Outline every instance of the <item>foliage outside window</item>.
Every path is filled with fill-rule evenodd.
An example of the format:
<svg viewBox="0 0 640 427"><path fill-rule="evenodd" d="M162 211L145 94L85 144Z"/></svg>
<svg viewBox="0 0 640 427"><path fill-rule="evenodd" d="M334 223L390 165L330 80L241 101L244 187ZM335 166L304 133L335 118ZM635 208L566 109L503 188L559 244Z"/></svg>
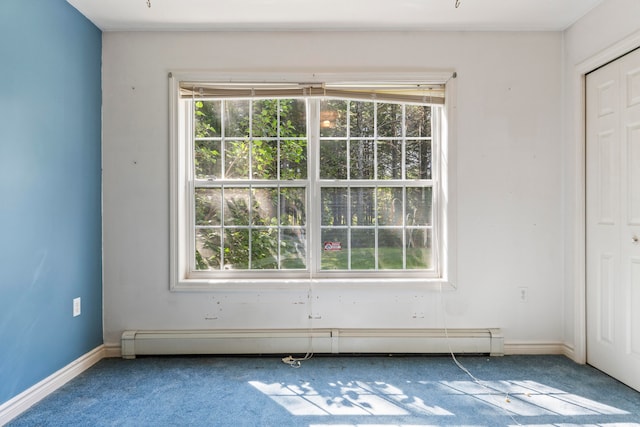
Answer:
<svg viewBox="0 0 640 427"><path fill-rule="evenodd" d="M307 171L308 151L305 99L262 99L258 100L199 100L192 103L194 125L194 143L195 263L195 270L292 270L306 269L307 261L306 253L308 176Z"/></svg>
<svg viewBox="0 0 640 427"><path fill-rule="evenodd" d="M201 97L181 98L186 114L186 169L190 218L186 223L189 238L188 275L213 279L223 277L391 277L404 276L437 277L438 271L437 159L439 114L441 107L430 103L400 102L316 96L277 97Z"/></svg>

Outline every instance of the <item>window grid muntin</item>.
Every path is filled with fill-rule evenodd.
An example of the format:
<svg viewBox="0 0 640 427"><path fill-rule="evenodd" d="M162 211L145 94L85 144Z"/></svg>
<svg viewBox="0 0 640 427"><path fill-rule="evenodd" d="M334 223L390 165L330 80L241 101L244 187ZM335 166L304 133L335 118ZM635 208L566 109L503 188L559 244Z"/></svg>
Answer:
<svg viewBox="0 0 640 427"><path fill-rule="evenodd" d="M329 186L343 186L348 182L349 195L351 188L373 185L376 189L380 187L393 187L397 185L403 188L403 210L406 210L406 187L414 187L422 185L432 188L432 195L431 204L432 208L430 225L425 227L397 226L378 226L378 214L377 191L374 191L375 209L375 226L357 226L357 229L375 229L375 253L376 261L375 270L350 270L362 273L370 271L381 272L392 272L396 274L403 274L418 271L432 271L437 268L436 220L436 208L435 210L437 192L433 188L437 174L437 161L434 161L437 147L432 144L436 137L436 132L434 124L435 117L433 111L435 106L431 105L431 136L406 138L406 106L411 103L400 103L402 107L402 137L385 137L379 138L377 134L378 130L377 123L378 118L377 109L378 102L374 102L374 137L354 137L350 135L351 129L351 114L347 113L347 123L346 127L348 135L344 137L319 137L319 131L316 139L312 137L313 132L311 128L320 126L309 120L309 102L307 102L307 137L286 137L287 140L307 141L307 179L299 183L304 183L306 204L306 221L303 228L306 241L305 261L308 273L310 269L320 277L325 273L331 273L312 266L311 262L317 249L312 241L316 240L310 232L309 224L312 223L310 210L308 209L311 198L310 187L320 189ZM338 181L319 180L319 170L315 166L319 160L319 153L314 153L311 146L314 139L318 142L322 139L345 140L347 144L347 179ZM402 230L403 250L403 270L379 270L378 254L379 248L378 235L378 229L395 229ZM406 148L407 138L412 141L425 140L430 142L432 160L430 165L432 179L424 180L406 180L406 157L407 153ZM430 234L431 248L432 252L430 258L431 268L424 270L406 270L406 232L410 229L421 229ZM388 141L401 141L402 145L401 163L402 179L378 179L378 141L383 140ZM363 180L351 179L351 141L372 141L374 152L373 166L375 180ZM283 138L279 135L275 137L264 137L256 138L251 134L248 138L250 142L249 149L252 154L253 146L253 141L259 139L263 141L278 141L277 148L277 179L268 181L267 187L275 182L280 182L282 160L281 155L281 150ZM217 180L206 179L208 180L193 180L196 188L207 187L211 181L215 181L214 187L237 185L244 185L244 180L233 179ZM280 258L281 252L280 246L282 231L289 228L301 229L297 227L284 226L278 225L278 261L280 267L282 262ZM253 162L249 159L249 179L251 188L259 184L257 180L253 180ZM220 140L233 139L222 136L218 138L213 137L195 138L193 140ZM253 100L251 100L249 109L250 115L249 124L253 127ZM266 273L270 270L242 270L243 274L253 272ZM280 132L280 109L278 109L278 135ZM221 143L222 151L221 156L226 155L226 148ZM222 168L226 168L226 159L221 158ZM351 250L349 250L349 268L351 269ZM315 184L310 184L312 176L316 176ZM281 274L290 270L272 270ZM349 242L349 248L351 248L351 233L348 234ZM317 224L314 228L320 231L323 227ZM278 204L277 213L279 218L281 210ZM221 107L222 115L227 110ZM349 212L349 223L352 218L351 212ZM196 273L206 273L207 271L196 271ZM342 273L349 270L335 270ZM220 122L225 126L224 117ZM348 209L351 210L351 203L348 203ZM350 102L367 102L346 100ZM342 226L351 229L353 226ZM311 174L313 170L317 170L315 174ZM222 249L225 243L220 243ZM287 181L294 187L294 183ZM220 264L225 265L222 259ZM321 255L314 258L320 259ZM402 184L394 184L398 181ZM278 224L282 221L278 218ZM318 149L319 144L315 144Z"/></svg>

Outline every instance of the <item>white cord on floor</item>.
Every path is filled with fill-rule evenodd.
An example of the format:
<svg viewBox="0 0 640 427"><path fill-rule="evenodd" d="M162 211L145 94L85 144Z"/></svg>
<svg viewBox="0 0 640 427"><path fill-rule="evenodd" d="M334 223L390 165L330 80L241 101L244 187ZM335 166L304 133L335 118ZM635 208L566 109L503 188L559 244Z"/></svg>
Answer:
<svg viewBox="0 0 640 427"><path fill-rule="evenodd" d="M469 376L473 381L473 382L490 391L495 392L501 392L497 389L484 384L478 379L465 367L456 358L451 346L446 321L446 313L443 298L442 282L439 289L440 303L442 311L442 316L446 342L451 356L456 366ZM518 425L523 425L514 418L513 414L503 407L499 406L512 420L512 421ZM505 394L505 402L510 404L511 400L508 390Z"/></svg>
<svg viewBox="0 0 640 427"><path fill-rule="evenodd" d="M313 357L313 353L307 353L304 357L300 358L294 358L293 356L289 356L282 358L282 362L289 365L293 368L297 368L301 367L301 362L311 359Z"/></svg>

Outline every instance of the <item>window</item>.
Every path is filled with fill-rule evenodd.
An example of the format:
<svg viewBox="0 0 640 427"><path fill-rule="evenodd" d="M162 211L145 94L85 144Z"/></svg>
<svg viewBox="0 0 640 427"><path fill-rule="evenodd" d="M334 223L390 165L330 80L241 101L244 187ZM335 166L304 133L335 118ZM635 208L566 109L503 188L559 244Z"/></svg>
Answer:
<svg viewBox="0 0 640 427"><path fill-rule="evenodd" d="M319 224L322 249L319 254L320 262L319 271L401 271L422 270L431 272L435 271L433 240L433 171L432 158L433 128L432 109L440 108L431 105L336 99L319 99L320 110L319 135L319 202L313 207L322 213ZM332 123L327 123L323 116L335 118Z"/></svg>
<svg viewBox="0 0 640 427"><path fill-rule="evenodd" d="M175 138L172 147L172 266L177 283L191 284L270 279L336 279L443 278L446 234L440 206L443 187L440 161L443 108L443 85L407 83L325 84L208 83L174 78Z"/></svg>
<svg viewBox="0 0 640 427"><path fill-rule="evenodd" d="M193 257L190 261L192 271L264 270L305 271L308 264L308 223L307 219L309 190L308 167L307 103L305 99L272 99L222 99L186 100L186 108L193 123L192 148L187 155L193 158L193 175L188 177L193 186L194 223L188 225L193 231Z"/></svg>

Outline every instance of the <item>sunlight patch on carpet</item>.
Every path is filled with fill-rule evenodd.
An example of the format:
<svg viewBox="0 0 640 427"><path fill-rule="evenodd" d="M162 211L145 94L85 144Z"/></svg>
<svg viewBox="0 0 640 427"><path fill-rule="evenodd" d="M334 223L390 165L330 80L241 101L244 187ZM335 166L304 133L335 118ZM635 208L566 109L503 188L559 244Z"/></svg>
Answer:
<svg viewBox="0 0 640 427"><path fill-rule="evenodd" d="M275 383L266 383L259 381L249 381L250 385L296 416L379 416L420 415L453 416L463 408L467 411L473 411L473 407L478 403L494 407L515 415L525 417L546 416L553 415L566 417L577 416L618 415L629 414L626 411L533 381L419 381L414 384L447 390L449 407L445 408L435 402L427 402L418 396L413 396L394 385L385 382L339 381L320 384L305 382L299 384ZM609 424L610 427L640 427L640 424L633 423Z"/></svg>

